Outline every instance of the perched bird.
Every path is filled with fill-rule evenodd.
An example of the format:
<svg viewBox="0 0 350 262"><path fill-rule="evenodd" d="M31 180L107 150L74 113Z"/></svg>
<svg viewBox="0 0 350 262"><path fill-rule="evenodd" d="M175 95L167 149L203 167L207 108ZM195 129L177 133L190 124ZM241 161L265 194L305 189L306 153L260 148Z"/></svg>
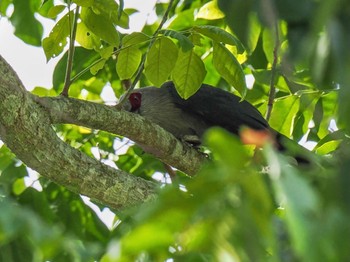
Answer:
<svg viewBox="0 0 350 262"><path fill-rule="evenodd" d="M166 82L160 88L154 87L146 87L135 90L130 94L123 108L128 111L139 114L160 126L178 138L194 144L200 144L203 135L205 131L214 126L219 126L238 136L242 127L247 127L260 133L264 133L271 137L278 150L285 150L284 141L289 139L271 128L268 123L257 109L248 102L235 95L221 89L205 84L193 95L186 100L180 97L176 90L173 82ZM298 162L305 162L302 157L296 157ZM246 138L244 140L250 140Z"/></svg>

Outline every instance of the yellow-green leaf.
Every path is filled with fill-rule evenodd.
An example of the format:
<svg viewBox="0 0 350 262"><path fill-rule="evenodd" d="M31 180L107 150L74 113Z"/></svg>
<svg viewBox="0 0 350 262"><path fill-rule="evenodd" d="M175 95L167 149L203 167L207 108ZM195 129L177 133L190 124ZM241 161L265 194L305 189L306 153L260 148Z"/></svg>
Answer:
<svg viewBox="0 0 350 262"><path fill-rule="evenodd" d="M93 12L91 8L82 8L82 11L80 16L82 20L85 24L88 29L96 35L111 45L116 46L118 46L119 42L119 35L116 29L111 21L107 19L102 15L99 15Z"/></svg>
<svg viewBox="0 0 350 262"><path fill-rule="evenodd" d="M93 5L95 0L74 0L73 2L80 6L85 7L89 7Z"/></svg>
<svg viewBox="0 0 350 262"><path fill-rule="evenodd" d="M98 49L100 46L100 41L99 37L94 34L91 30L89 30L83 21L80 21L77 26L76 41L83 47L87 49Z"/></svg>
<svg viewBox="0 0 350 262"><path fill-rule="evenodd" d="M291 95L291 96L284 97L276 100L274 104L269 123L275 130L289 137L291 136L293 122L297 113L299 109L300 99L298 96Z"/></svg>
<svg viewBox="0 0 350 262"><path fill-rule="evenodd" d="M196 18L199 18L209 20L213 20L220 19L225 17L225 14L219 9L217 4L217 0L212 0L204 5L200 8Z"/></svg>
<svg viewBox="0 0 350 262"><path fill-rule="evenodd" d="M48 18L56 18L58 14L59 14L67 7L63 5L56 5L52 7L51 7L48 12L47 15Z"/></svg>
<svg viewBox="0 0 350 262"><path fill-rule="evenodd" d="M180 49L179 54L174 70L173 68L172 77L175 84L177 90L179 94L182 98L187 99L194 94L195 94L200 87L205 77L206 73L205 67L203 62L194 52L192 48L190 51L184 52Z"/></svg>
<svg viewBox="0 0 350 262"><path fill-rule="evenodd" d="M104 59L100 61L93 65L90 69L90 71L92 75L96 75L100 69L101 70L104 67L106 60L105 61Z"/></svg>
<svg viewBox="0 0 350 262"><path fill-rule="evenodd" d="M67 43L67 38L69 35L70 31L69 18L73 16L73 12L69 12L71 13L68 13L59 20L53 28L48 37L44 38L43 41L43 47L46 57L46 58L48 62L51 58L56 56L60 54L63 50Z"/></svg>
<svg viewBox="0 0 350 262"><path fill-rule="evenodd" d="M247 87L246 88L245 76L242 68L240 64L234 56L227 49L224 45L214 42L213 57L213 63L215 67L222 77L240 93L243 98L246 95Z"/></svg>
<svg viewBox="0 0 350 262"><path fill-rule="evenodd" d="M205 25L201 26L197 26L193 27L193 30L197 32L210 38L216 42L221 42L227 44L236 46L239 53L243 53L244 52L244 48L242 44L239 39L234 36L226 31L218 27L209 25Z"/></svg>
<svg viewBox="0 0 350 262"><path fill-rule="evenodd" d="M143 33L139 32L134 32L130 34L123 37L122 42L122 44L124 47L138 44L148 41L151 39L149 36Z"/></svg>
<svg viewBox="0 0 350 262"><path fill-rule="evenodd" d="M148 52L146 61L145 66L145 73L147 77L154 85L159 86L167 80L176 63L177 58L178 54L178 49L176 45L172 41L166 37L161 37L155 41Z"/></svg>
<svg viewBox="0 0 350 262"><path fill-rule="evenodd" d="M133 47L129 47L125 49L124 49L119 53L116 68L118 74L121 80L122 79L130 79L135 73L136 72L141 61L142 56L142 52L137 48Z"/></svg>

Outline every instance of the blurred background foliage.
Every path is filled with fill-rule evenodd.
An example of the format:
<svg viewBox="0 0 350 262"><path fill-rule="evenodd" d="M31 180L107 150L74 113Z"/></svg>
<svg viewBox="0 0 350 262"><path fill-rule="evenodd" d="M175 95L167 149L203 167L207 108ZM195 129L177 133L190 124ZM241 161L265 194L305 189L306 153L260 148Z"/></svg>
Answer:
<svg viewBox="0 0 350 262"><path fill-rule="evenodd" d="M158 180L162 185L158 200L115 215L113 223L106 225L98 210L106 210L103 206L92 207L86 200L51 182L30 170L4 145L0 143L0 261L266 261L347 261L350 256L350 206L350 151L349 146L350 116L350 48L350 2L345 0L265 0L175 0L169 14L169 19L151 46L153 35L168 6L167 2L158 2L154 9L158 19L144 26L141 32L126 32L136 10L123 8L123 3L112 0L67 1L39 0L0 0L0 15L12 22L15 35L29 45L42 47L48 60L58 59L53 76L53 86L37 87L31 92L37 95L57 96L63 89L66 67L69 30L77 4L81 7L72 72L73 82L70 89L70 96L102 103L109 103L100 95L107 90L118 98L123 94L122 81L133 78L141 61L145 60L145 68L140 80L139 86L158 85L168 79L174 80L181 95L186 97L195 92L202 81L222 88L242 96L266 114L271 84L276 87L275 101L270 120L272 127L308 147L316 154L311 154L312 163L308 168L294 166L287 157L277 153L268 146L254 158L250 149L242 146L236 138L219 129L212 129L205 137L214 159L192 180L180 172L171 184L163 164L140 149L127 139L104 132L71 125L55 125L56 133L68 143L94 158L143 178ZM49 35L43 35L43 19L53 19L57 23ZM190 76L190 82L183 81L184 76ZM192 61L187 60L189 55L197 58Z"/></svg>

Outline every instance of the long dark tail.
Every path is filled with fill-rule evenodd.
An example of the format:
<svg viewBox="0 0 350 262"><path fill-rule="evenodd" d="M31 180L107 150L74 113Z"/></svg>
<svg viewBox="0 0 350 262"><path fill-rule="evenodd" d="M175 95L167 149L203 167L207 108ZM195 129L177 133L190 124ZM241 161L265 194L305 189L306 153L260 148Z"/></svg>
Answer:
<svg viewBox="0 0 350 262"><path fill-rule="evenodd" d="M295 158L299 165L300 164L310 164L310 159L307 157L310 156L310 151L300 145L296 142L290 139L284 135L279 133L278 132L273 130L275 134L277 147L278 150L287 154Z"/></svg>

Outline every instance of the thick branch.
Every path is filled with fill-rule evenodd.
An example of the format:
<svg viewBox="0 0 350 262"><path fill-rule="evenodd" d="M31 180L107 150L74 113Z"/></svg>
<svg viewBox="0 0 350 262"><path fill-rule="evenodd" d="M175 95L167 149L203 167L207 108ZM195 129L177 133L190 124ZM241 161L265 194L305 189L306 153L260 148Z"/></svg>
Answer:
<svg viewBox="0 0 350 262"><path fill-rule="evenodd" d="M58 138L51 125L55 123L69 123L107 131L113 133L126 136L138 143L147 151L154 154L163 161L189 174L195 174L199 169L205 158L195 150L177 140L170 134L158 126L137 115L122 111L118 111L114 108L99 104L63 97L37 97L27 92L13 70L0 56L0 137L3 141L25 164L57 183L64 186L74 192L85 195L116 210L120 210L155 197L156 184L109 167L73 148Z"/></svg>
<svg viewBox="0 0 350 262"><path fill-rule="evenodd" d="M12 69L0 56L0 137L5 144L11 149L13 153L27 165L37 171L42 175L63 186L74 192L85 195L116 210L120 210L128 206L134 205L156 197L156 184L128 174L124 172L107 166L75 149L68 145L58 138L51 126L51 122L47 110L34 101L32 95L25 91L22 84Z"/></svg>
<svg viewBox="0 0 350 262"><path fill-rule="evenodd" d="M154 155L162 161L190 175L196 174L205 160L205 156L192 148L176 139L175 137L157 125L138 115L123 111L119 111L112 107L104 105L76 99L63 97L36 97L35 99L48 110L52 123L68 123L106 131L112 133L127 137L139 144L145 151Z"/></svg>

